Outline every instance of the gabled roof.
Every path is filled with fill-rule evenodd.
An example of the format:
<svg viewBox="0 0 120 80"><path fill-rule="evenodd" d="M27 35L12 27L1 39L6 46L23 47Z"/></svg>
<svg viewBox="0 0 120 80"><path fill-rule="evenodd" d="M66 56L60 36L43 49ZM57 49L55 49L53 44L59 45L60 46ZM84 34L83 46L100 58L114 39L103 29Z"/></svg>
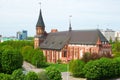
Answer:
<svg viewBox="0 0 120 80"><path fill-rule="evenodd" d="M42 15L41 8L40 11L39 17L37 22L36 27L43 27L44 28L45 27Z"/></svg>
<svg viewBox="0 0 120 80"><path fill-rule="evenodd" d="M40 48L45 49L57 50L61 50L66 44L79 44L82 45L80 44L85 45L96 45L96 44L98 40L99 37L100 41L105 42L109 42L107 40L99 30L72 30L70 31L66 31L51 33L50 32L46 38L46 39L40 46Z"/></svg>
<svg viewBox="0 0 120 80"><path fill-rule="evenodd" d="M65 45L66 43L67 45L67 41L69 40L69 37L65 35L59 35L59 38L57 35L49 34L45 41L40 45L40 48L45 49L59 50L61 50Z"/></svg>

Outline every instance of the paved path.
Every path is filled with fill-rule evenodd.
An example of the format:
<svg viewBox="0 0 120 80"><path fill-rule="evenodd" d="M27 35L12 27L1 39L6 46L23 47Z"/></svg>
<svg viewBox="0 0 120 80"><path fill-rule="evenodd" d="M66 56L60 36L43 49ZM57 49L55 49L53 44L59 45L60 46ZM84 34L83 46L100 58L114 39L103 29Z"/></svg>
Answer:
<svg viewBox="0 0 120 80"><path fill-rule="evenodd" d="M29 63L25 61L24 60L23 65L22 67L27 71L33 71L37 73L40 72L44 71L44 69L37 68Z"/></svg>
<svg viewBox="0 0 120 80"><path fill-rule="evenodd" d="M33 71L37 73L39 72L46 71L43 69L37 68L29 63L25 61L24 60L23 65L22 67L27 71ZM71 77L69 72L62 72L62 77L63 79L61 80L84 80L86 79L74 78L72 76Z"/></svg>
<svg viewBox="0 0 120 80"><path fill-rule="evenodd" d="M68 72L62 72L62 80L87 80L85 79L79 78L75 78L69 75L71 74Z"/></svg>

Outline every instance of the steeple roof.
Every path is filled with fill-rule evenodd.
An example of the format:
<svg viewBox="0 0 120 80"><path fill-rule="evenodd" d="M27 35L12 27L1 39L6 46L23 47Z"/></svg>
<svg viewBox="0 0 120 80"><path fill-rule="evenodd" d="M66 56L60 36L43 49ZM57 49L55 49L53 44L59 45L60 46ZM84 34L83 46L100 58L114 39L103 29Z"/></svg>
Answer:
<svg viewBox="0 0 120 80"><path fill-rule="evenodd" d="M36 27L43 27L44 28L45 27L42 15L41 8L40 11L39 17L37 22Z"/></svg>

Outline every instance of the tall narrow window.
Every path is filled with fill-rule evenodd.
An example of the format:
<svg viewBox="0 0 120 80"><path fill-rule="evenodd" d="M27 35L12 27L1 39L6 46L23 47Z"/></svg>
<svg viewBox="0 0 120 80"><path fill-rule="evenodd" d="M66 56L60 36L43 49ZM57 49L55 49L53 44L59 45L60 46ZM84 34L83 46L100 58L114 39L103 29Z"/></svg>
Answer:
<svg viewBox="0 0 120 80"><path fill-rule="evenodd" d="M62 57L67 57L67 51L63 51Z"/></svg>

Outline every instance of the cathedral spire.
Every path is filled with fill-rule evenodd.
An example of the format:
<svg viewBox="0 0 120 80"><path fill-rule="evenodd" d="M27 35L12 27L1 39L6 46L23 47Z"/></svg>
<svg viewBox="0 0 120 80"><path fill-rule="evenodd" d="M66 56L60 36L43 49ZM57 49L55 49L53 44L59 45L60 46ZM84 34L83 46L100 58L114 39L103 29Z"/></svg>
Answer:
<svg viewBox="0 0 120 80"><path fill-rule="evenodd" d="M43 20L41 8L40 8L40 10L39 17L37 22L36 27L41 27L45 28L45 25ZM41 3L40 2L40 7L41 7Z"/></svg>

